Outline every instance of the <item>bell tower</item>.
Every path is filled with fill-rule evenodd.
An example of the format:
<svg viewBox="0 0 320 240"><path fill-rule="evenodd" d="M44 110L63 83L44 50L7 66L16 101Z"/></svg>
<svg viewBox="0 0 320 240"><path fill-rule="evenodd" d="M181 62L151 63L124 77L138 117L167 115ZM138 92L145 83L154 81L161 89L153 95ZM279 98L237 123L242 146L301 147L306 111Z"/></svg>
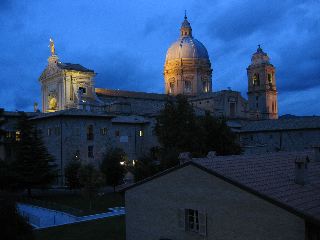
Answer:
<svg viewBox="0 0 320 240"><path fill-rule="evenodd" d="M278 110L277 95L275 73L275 67L271 64L268 56L262 49L259 44L257 51L252 55L251 62L247 69L248 83L248 93L249 113L249 117L255 119L278 119Z"/></svg>

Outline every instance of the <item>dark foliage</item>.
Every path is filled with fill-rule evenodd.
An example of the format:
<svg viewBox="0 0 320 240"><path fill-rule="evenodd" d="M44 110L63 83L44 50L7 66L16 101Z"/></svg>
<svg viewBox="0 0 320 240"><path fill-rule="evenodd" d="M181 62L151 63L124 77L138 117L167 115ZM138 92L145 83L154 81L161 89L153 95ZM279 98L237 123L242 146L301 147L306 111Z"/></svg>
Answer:
<svg viewBox="0 0 320 240"><path fill-rule="evenodd" d="M71 189L76 189L81 187L79 175L79 171L81 167L81 162L78 160L74 159L70 161L65 168L65 175L66 185Z"/></svg>
<svg viewBox="0 0 320 240"><path fill-rule="evenodd" d="M139 181L144 179L153 175L159 171L159 168L155 163L154 159L150 156L144 156L140 158L139 158L134 167L133 171L135 179L135 181Z"/></svg>
<svg viewBox="0 0 320 240"><path fill-rule="evenodd" d="M3 129L3 125L5 122L4 113L4 109L2 108L0 108L0 146L4 144L3 143L5 135L5 130ZM0 160L2 160L1 157Z"/></svg>
<svg viewBox="0 0 320 240"><path fill-rule="evenodd" d="M25 219L18 214L15 203L11 200L6 199L1 197L0 200L0 222L1 228L0 235L0 239L5 240L33 240L34 238L32 228L25 220Z"/></svg>
<svg viewBox="0 0 320 240"><path fill-rule="evenodd" d="M30 196L32 188L44 188L52 183L56 176L54 161L53 157L49 154L41 138L37 133L32 124L27 118L26 114L22 113L16 129L20 131L20 138L16 144L16 158L12 165L12 169L15 171L17 187L21 189L27 189Z"/></svg>
<svg viewBox="0 0 320 240"><path fill-rule="evenodd" d="M113 186L115 192L115 188L120 182L123 178L125 170L125 168L119 163L122 162L126 162L127 158L126 154L122 149L118 148L110 148L105 155L101 164L100 167L101 172L105 175L106 179L106 184Z"/></svg>
<svg viewBox="0 0 320 240"><path fill-rule="evenodd" d="M200 130L202 138L201 139L202 142L200 151L203 155L211 151L216 151L217 155L225 155L240 154L241 150L240 146L236 140L236 136L230 129L227 125L225 119L219 119L212 116L207 112L205 116L199 118L199 125L202 129Z"/></svg>
<svg viewBox="0 0 320 240"><path fill-rule="evenodd" d="M88 165L84 165L80 167L79 172L79 177L80 183L83 187L82 186L82 191L85 197L89 198L89 208L92 209L92 204L95 197L96 197L99 190L103 185L104 181L104 177L102 173L96 169L95 169L93 165L89 164Z"/></svg>
<svg viewBox="0 0 320 240"><path fill-rule="evenodd" d="M239 145L236 140L236 136L227 125L225 119L218 119L213 117L208 113L204 116L196 116L192 107L184 96L177 96L176 102L170 99L167 101L165 107L157 118L157 122L155 128L155 132L161 145L160 156L162 169L165 169L174 166L178 164L178 155L182 152L191 152L193 156L205 156L210 151L215 151L219 155L241 154L241 150Z"/></svg>

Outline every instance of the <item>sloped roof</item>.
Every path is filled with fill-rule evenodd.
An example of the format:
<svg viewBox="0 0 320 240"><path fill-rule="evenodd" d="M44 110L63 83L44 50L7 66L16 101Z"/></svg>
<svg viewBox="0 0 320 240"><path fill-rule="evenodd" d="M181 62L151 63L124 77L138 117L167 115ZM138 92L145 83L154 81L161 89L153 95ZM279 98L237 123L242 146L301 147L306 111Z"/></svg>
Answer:
<svg viewBox="0 0 320 240"><path fill-rule="evenodd" d="M57 66L63 69L70 70L72 70L84 72L92 72L93 74L94 70L88 69L83 66L79 64L66 63L62 63L61 62L57 63Z"/></svg>
<svg viewBox="0 0 320 240"><path fill-rule="evenodd" d="M248 132L269 131L283 130L312 129L320 129L320 117L316 116L312 116L308 117L286 118L282 118L274 120L270 120L250 121L244 121L241 130L241 132Z"/></svg>
<svg viewBox="0 0 320 240"><path fill-rule="evenodd" d="M248 188L261 195L266 197L270 200L284 205L293 211L312 218L320 222L320 162L314 161L312 151L306 151L304 152L288 152L270 153L259 155L220 156L212 158L205 158L193 159L193 162L230 180ZM310 183L303 186L295 183L295 163L296 157L305 157L308 156L310 160L308 167L309 174L308 176Z"/></svg>
<svg viewBox="0 0 320 240"><path fill-rule="evenodd" d="M299 216L310 220L320 224L320 161L313 160L313 151L306 151L304 152L287 152L269 153L257 155L244 155L222 156L216 156L212 158L196 158L179 166L172 168L129 186L120 188L123 191L130 189L149 181L162 176L189 165L193 165L240 188L266 200ZM295 163L296 157L305 157L308 156L310 160L308 167L309 171L309 183L304 186L294 183L295 173Z"/></svg>

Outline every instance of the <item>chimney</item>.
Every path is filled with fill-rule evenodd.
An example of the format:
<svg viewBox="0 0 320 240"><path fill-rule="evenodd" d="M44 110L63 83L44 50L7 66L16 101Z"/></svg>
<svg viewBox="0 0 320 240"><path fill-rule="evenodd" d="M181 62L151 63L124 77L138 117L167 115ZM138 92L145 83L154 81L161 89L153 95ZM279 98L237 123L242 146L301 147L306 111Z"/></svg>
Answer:
<svg viewBox="0 0 320 240"><path fill-rule="evenodd" d="M294 180L296 184L302 185L306 185L308 182L308 166L309 160L308 156L306 157L302 157L296 157L295 164L295 180Z"/></svg>
<svg viewBox="0 0 320 240"><path fill-rule="evenodd" d="M190 152L183 152L179 154L179 157L180 165L184 164L184 163L192 160L192 157Z"/></svg>
<svg viewBox="0 0 320 240"><path fill-rule="evenodd" d="M316 162L320 162L320 145L316 145L318 146L313 146L314 152L314 161Z"/></svg>
<svg viewBox="0 0 320 240"><path fill-rule="evenodd" d="M207 158L214 158L216 156L216 152L214 151L209 151L207 155Z"/></svg>

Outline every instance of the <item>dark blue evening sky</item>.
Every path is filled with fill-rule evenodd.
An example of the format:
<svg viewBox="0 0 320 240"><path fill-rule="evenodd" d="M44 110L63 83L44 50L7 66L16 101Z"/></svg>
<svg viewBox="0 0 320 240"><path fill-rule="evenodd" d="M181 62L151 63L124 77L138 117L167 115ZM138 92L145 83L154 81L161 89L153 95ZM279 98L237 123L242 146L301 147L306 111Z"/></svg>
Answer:
<svg viewBox="0 0 320 240"><path fill-rule="evenodd" d="M303 1L285 0L254 1L248 0L220 0L216 1L204 0L163 0L159 1L143 0L76 0L40 0L20 1L0 0L0 106L8 110L19 110L32 111L34 102L40 102L40 86L38 79L47 62L49 54L49 37L54 39L58 56L62 62L78 63L97 72L96 87L162 93L164 89L162 72L167 48L179 37L179 29L186 8L193 30L193 35L205 45L208 51L213 68L213 85L214 91L230 88L241 92L245 99L247 86L246 68L250 63L251 56L258 44L262 45L263 50L269 54L272 63L276 68L279 108L280 114L313 115L320 115L320 2L316 0Z"/></svg>

